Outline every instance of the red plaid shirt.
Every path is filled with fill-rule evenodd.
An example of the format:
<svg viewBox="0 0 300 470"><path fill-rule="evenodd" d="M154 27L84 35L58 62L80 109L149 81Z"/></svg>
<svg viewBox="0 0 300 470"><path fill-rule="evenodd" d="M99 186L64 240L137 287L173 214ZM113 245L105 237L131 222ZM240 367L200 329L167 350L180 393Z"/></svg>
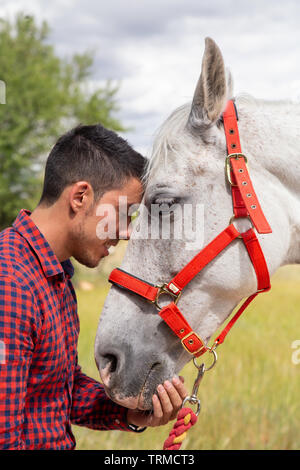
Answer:
<svg viewBox="0 0 300 470"><path fill-rule="evenodd" d="M69 260L60 263L43 236L33 222L28 211L22 210L11 228L5 230L0 233L0 449L74 449L75 440L71 430L71 423L99 430L128 430L126 423L127 409L116 405L107 397L101 384L82 373L77 361L77 343L79 331L76 296L70 279L73 273L73 266Z"/></svg>

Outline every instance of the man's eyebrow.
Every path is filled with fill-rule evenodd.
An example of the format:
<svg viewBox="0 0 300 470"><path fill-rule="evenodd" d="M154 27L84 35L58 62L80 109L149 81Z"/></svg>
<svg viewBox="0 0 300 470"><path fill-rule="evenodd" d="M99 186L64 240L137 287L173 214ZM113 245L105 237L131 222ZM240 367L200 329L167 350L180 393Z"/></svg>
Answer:
<svg viewBox="0 0 300 470"><path fill-rule="evenodd" d="M131 199L133 200L128 199L127 201L127 205L131 205L133 204L140 203L141 201L140 197L138 201L140 202L137 202L137 199Z"/></svg>
<svg viewBox="0 0 300 470"><path fill-rule="evenodd" d="M121 209L126 207L127 209L132 205L136 204L140 204L142 202L140 201L136 202L138 201L136 199L132 200L127 200L126 204L122 203L121 205L119 200L117 206L119 210L121 207Z"/></svg>
<svg viewBox="0 0 300 470"><path fill-rule="evenodd" d="M138 198L140 203L142 199L144 194L144 191L142 191L138 193L134 199L133 196L127 198L127 202L129 206L130 205L136 203Z"/></svg>

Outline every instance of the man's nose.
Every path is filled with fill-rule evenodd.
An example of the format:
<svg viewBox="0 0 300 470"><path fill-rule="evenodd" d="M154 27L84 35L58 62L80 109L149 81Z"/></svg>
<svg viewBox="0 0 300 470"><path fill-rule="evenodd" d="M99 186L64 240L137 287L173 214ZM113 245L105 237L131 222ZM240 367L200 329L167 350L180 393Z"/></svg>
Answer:
<svg viewBox="0 0 300 470"><path fill-rule="evenodd" d="M120 231L118 235L119 235L119 240L129 240L130 238L130 231L128 230L126 231L122 230L124 231Z"/></svg>
<svg viewBox="0 0 300 470"><path fill-rule="evenodd" d="M130 222L131 222L131 218L129 217L128 216L127 223L128 224L122 224L122 227L119 227L118 232L118 238L124 240L129 240L132 230Z"/></svg>

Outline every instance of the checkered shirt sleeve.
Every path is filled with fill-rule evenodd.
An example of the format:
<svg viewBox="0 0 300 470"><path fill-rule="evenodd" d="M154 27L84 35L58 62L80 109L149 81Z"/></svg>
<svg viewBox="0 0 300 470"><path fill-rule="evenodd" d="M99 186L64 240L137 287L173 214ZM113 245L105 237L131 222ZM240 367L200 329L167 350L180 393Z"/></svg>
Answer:
<svg viewBox="0 0 300 470"><path fill-rule="evenodd" d="M115 429L128 431L127 422L127 413L128 409L117 405L109 399L105 393L103 385L83 373L79 365L77 365L75 373L72 399L71 422L75 424L93 429L102 430L110 430Z"/></svg>
<svg viewBox="0 0 300 470"><path fill-rule="evenodd" d="M24 418L25 399L26 395L29 370L38 328L37 321L36 309L30 292L19 285L14 280L7 277L0 277L0 339L3 351L2 358L0 365L0 449L25 449L25 444L22 438L22 429Z"/></svg>

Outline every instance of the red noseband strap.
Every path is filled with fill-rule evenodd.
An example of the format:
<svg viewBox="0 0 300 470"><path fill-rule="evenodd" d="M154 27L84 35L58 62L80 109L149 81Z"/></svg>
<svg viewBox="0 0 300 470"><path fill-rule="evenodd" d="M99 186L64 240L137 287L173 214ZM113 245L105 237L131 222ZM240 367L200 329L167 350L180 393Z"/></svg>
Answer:
<svg viewBox="0 0 300 470"><path fill-rule="evenodd" d="M142 280L124 271L119 268L115 268L111 273L109 277L109 281L114 284L121 288L123 288L132 292L139 295L149 301L154 302L157 296L159 288L152 284Z"/></svg>
<svg viewBox="0 0 300 470"><path fill-rule="evenodd" d="M238 238L242 239L255 271L257 279L257 291L249 297L245 301L215 340L214 345L221 344L232 327L246 308L258 293L270 290L270 279L267 265L258 238L252 228L241 235L232 223L231 223L193 258L187 265L183 267L169 283L162 286L156 286L140 279L118 268L113 270L108 280L117 286L132 292L155 304L158 309L161 318L180 339L183 346L188 352L196 357L201 356L209 349L201 338L195 333L178 308L176 304L182 291L187 284L220 253L231 243ZM236 110L233 101L229 101L223 117L228 153L226 160L226 167L228 180L231 185L233 202L234 218L248 217L259 233L270 233L271 229L262 211L252 185L246 164L248 160L241 152ZM162 294L172 296L172 301L162 308L159 304L159 298Z"/></svg>

